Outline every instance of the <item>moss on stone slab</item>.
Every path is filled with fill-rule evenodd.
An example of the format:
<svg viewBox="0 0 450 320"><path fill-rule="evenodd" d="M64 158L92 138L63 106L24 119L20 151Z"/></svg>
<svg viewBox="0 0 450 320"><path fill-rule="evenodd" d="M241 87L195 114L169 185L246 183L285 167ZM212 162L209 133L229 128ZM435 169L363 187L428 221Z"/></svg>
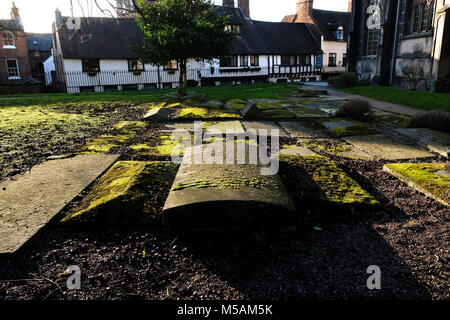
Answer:
<svg viewBox="0 0 450 320"><path fill-rule="evenodd" d="M70 212L63 220L63 222L99 218L109 220L120 223L138 216L145 219L147 214L154 213L161 209L156 208L157 204L153 202L158 190L164 189L168 192L177 170L177 165L170 162L149 162L127 161L121 161L114 164L99 180L88 193L79 206Z"/></svg>
<svg viewBox="0 0 450 320"><path fill-rule="evenodd" d="M378 206L379 202L341 169L338 166L335 162L326 157L317 155L307 156L294 156L280 155L281 164L285 163L297 168L296 172L297 176L295 178L300 180L304 188L308 188L308 191L317 190L314 193L318 200L331 204L341 206L346 206L364 208L369 207Z"/></svg>
<svg viewBox="0 0 450 320"><path fill-rule="evenodd" d="M375 129L370 128L363 124L356 124L348 127L344 127L333 129L331 132L338 136L343 137L343 136L364 135L376 134L379 132Z"/></svg>
<svg viewBox="0 0 450 320"><path fill-rule="evenodd" d="M295 115L286 109L281 108L279 109L270 109L262 110L262 114L264 118L271 119L282 119L291 118L295 117Z"/></svg>
<svg viewBox="0 0 450 320"><path fill-rule="evenodd" d="M448 164L440 163L422 163L418 164L406 163L399 163L395 164L386 164L384 170L392 174L419 191L427 195L448 206L450 202L450 168Z"/></svg>
<svg viewBox="0 0 450 320"><path fill-rule="evenodd" d="M109 134L101 135L92 139L88 140L84 147L82 148L83 153L109 153L123 145L124 142L132 138L147 125L145 122L137 121L121 121L116 124Z"/></svg>
<svg viewBox="0 0 450 320"><path fill-rule="evenodd" d="M225 102L225 108L230 109L236 110L238 111L244 108L247 102L247 101L240 99L232 99Z"/></svg>

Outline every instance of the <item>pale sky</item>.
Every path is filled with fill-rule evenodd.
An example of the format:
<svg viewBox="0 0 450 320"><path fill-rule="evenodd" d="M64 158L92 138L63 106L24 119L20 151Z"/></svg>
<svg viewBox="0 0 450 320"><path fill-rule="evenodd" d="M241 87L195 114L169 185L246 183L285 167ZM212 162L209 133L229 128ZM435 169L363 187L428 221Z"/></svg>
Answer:
<svg viewBox="0 0 450 320"><path fill-rule="evenodd" d="M19 9L26 32L51 32L51 25L54 20L54 13L57 6L65 17L71 15L70 8L70 0L15 0L16 5ZM296 4L297 0L250 0L250 9L252 19L266 21L280 21L285 15L295 13ZM342 11L346 11L348 7L348 0L314 0L314 8L320 9ZM95 5L91 8L92 0L73 0L75 9L74 16L83 16L78 3L81 3L85 9L84 16L101 16L101 13L95 9ZM10 11L12 0L0 0L0 19L9 18ZM98 0L99 4L106 4L106 0ZM215 0L214 3L221 4L223 0Z"/></svg>

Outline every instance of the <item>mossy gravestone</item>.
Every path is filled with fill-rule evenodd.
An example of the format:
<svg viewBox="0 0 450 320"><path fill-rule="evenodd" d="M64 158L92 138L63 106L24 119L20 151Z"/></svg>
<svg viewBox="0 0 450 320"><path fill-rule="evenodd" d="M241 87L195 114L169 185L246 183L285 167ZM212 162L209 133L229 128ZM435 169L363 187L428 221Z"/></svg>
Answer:
<svg viewBox="0 0 450 320"><path fill-rule="evenodd" d="M155 200L160 192L168 192L175 176L176 170L178 166L170 162L165 162L155 161L151 162L129 161L119 161L114 164L99 180L88 193L78 206L71 211L63 220L63 222L74 221L104 222L116 224L122 224L126 222L150 221L161 218L158 215L158 205Z"/></svg>
<svg viewBox="0 0 450 320"><path fill-rule="evenodd" d="M261 168L266 167L259 161L253 162L248 155L254 144L244 141L239 142L230 142L233 147L244 149L246 156L241 163L236 156L236 152L229 147L223 150L225 143L221 142L198 146L188 149L179 170L163 210L163 223L168 226L184 229L214 229L268 227L288 226L293 224L295 216L295 207L278 175L261 175ZM206 154L210 154L222 160L222 164L208 164L204 161L200 164L195 164L195 159L199 159ZM226 161L227 157L232 161ZM205 156L204 160L208 161Z"/></svg>

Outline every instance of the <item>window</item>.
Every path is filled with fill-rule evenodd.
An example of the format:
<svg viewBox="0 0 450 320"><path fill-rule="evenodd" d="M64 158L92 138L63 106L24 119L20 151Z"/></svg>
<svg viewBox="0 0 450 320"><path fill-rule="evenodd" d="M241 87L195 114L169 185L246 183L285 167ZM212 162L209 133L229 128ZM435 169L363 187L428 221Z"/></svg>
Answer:
<svg viewBox="0 0 450 320"><path fill-rule="evenodd" d="M335 35L336 35L336 39L339 41L343 41L344 39L344 31L342 26L340 26L336 32Z"/></svg>
<svg viewBox="0 0 450 320"><path fill-rule="evenodd" d="M20 79L20 75L19 71L18 62L16 59L7 59L6 61L7 67L8 79Z"/></svg>
<svg viewBox="0 0 450 320"><path fill-rule="evenodd" d="M417 32L419 31L420 17L420 6L418 5L416 5L414 10L413 27L412 33L413 32Z"/></svg>
<svg viewBox="0 0 450 320"><path fill-rule="evenodd" d="M240 33L241 29L241 26L239 25L226 25L225 30L227 31L236 33Z"/></svg>
<svg viewBox="0 0 450 320"><path fill-rule="evenodd" d="M248 65L248 56L241 56L240 59L240 66L243 67L247 67Z"/></svg>
<svg viewBox="0 0 450 320"><path fill-rule="evenodd" d="M259 56L253 55L251 56L250 57L250 65L253 66L259 66Z"/></svg>
<svg viewBox="0 0 450 320"><path fill-rule="evenodd" d="M178 64L176 60L172 60L164 66L164 70L178 70Z"/></svg>
<svg viewBox="0 0 450 320"><path fill-rule="evenodd" d="M311 56L309 55L302 55L300 56L299 57L299 65L310 65L311 63Z"/></svg>
<svg viewBox="0 0 450 320"><path fill-rule="evenodd" d="M336 58L337 54L335 53L329 53L329 61L328 66L331 67L336 67Z"/></svg>
<svg viewBox="0 0 450 320"><path fill-rule="evenodd" d="M236 56L226 56L220 59L220 67L237 67L238 65L238 57Z"/></svg>
<svg viewBox="0 0 450 320"><path fill-rule="evenodd" d="M376 55L378 54L379 36L379 30L374 29L370 29L368 30L367 43L367 55Z"/></svg>
<svg viewBox="0 0 450 320"><path fill-rule="evenodd" d="M347 62L347 54L345 53L343 53L342 66L346 66Z"/></svg>
<svg viewBox="0 0 450 320"><path fill-rule="evenodd" d="M99 72L100 70L100 68L99 59L82 59L82 71L85 72Z"/></svg>
<svg viewBox="0 0 450 320"><path fill-rule="evenodd" d="M282 66L286 66L291 65L291 58L293 57L289 56L281 56L281 64Z"/></svg>
<svg viewBox="0 0 450 320"><path fill-rule="evenodd" d="M131 59L129 60L128 61L128 67L129 71L145 71L144 66L144 65L140 60L136 59Z"/></svg>
<svg viewBox="0 0 450 320"><path fill-rule="evenodd" d="M15 49L15 42L14 35L12 32L8 31L2 33L3 45L5 47L14 47Z"/></svg>
<svg viewBox="0 0 450 320"><path fill-rule="evenodd" d="M405 22L404 29L403 33L406 35L417 32L423 31L427 31L432 29L433 14L433 8L434 4L432 0L430 3L418 3L413 0L409 0L407 4L405 16Z"/></svg>

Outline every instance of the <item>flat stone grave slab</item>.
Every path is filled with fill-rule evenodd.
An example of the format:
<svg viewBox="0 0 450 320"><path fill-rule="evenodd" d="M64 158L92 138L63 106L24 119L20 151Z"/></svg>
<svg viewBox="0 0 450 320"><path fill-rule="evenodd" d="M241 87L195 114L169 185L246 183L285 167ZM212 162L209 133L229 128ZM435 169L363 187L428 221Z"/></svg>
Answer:
<svg viewBox="0 0 450 320"><path fill-rule="evenodd" d="M383 169L385 171L400 179L411 187L433 199L434 199L447 206L450 206L450 165L442 163L421 163L419 164L403 163L397 164L386 164Z"/></svg>
<svg viewBox="0 0 450 320"><path fill-rule="evenodd" d="M163 212L163 223L167 226L185 229L212 229L274 227L292 225L295 215L295 207L287 191L278 175L261 175L261 168L265 167L258 160L256 165L249 162L249 157L245 156L242 164L237 160L236 153L228 148L221 153L215 153L211 150L223 150L224 144L218 142L210 144L191 148L187 150L164 207ZM205 154L212 154L223 160L224 164L195 164L194 159ZM244 142L232 144L237 148L243 147L247 156L250 144ZM227 154L231 161L226 162Z"/></svg>
<svg viewBox="0 0 450 320"><path fill-rule="evenodd" d="M365 135L374 134L378 133L378 130L369 127L363 123L358 121L346 120L342 119L342 120L337 119L335 120L322 122L323 126L329 130L332 133L340 137L344 136L359 135Z"/></svg>
<svg viewBox="0 0 450 320"><path fill-rule="evenodd" d="M373 160L374 157L362 150L348 143L340 141L336 139L302 139L301 144L312 150L325 152L326 154L344 158L359 160Z"/></svg>
<svg viewBox="0 0 450 320"><path fill-rule="evenodd" d="M280 166L291 167L290 175L285 178L294 181L298 185L298 189L302 191L302 197L306 197L304 201L312 203L315 207L319 205L327 218L340 217L341 209L347 212L357 208L362 210L369 209L379 206L379 202L348 175L333 161L327 157L321 156L304 150L304 155L280 155Z"/></svg>
<svg viewBox="0 0 450 320"><path fill-rule="evenodd" d="M283 146L283 148L281 149L279 154L282 156L309 156L316 155L314 152L307 148L302 146Z"/></svg>
<svg viewBox="0 0 450 320"><path fill-rule="evenodd" d="M62 221L67 222L77 221L104 223L123 224L129 221L140 222L148 221L159 220L162 218L156 215L153 209L156 204L153 203L157 193L164 189L168 192L174 180L178 166L172 162L156 161L140 162L142 161L118 161L97 181L78 206L70 211Z"/></svg>
<svg viewBox="0 0 450 320"><path fill-rule="evenodd" d="M166 108L156 108L147 112L147 113L143 118L144 120L158 122L169 121L172 117L175 111L174 109Z"/></svg>
<svg viewBox="0 0 450 320"><path fill-rule="evenodd" d="M285 108L290 111L298 118L325 118L330 116L318 109L317 110L313 110L308 108L298 106L294 106L294 107Z"/></svg>
<svg viewBox="0 0 450 320"><path fill-rule="evenodd" d="M289 133L291 137L298 138L319 138L326 137L329 135L328 134L319 129L311 128L300 122L290 121L286 122L279 122L280 126Z"/></svg>
<svg viewBox="0 0 450 320"><path fill-rule="evenodd" d="M370 135L348 137L344 137L343 139L358 148L363 150L372 156L380 159L391 160L396 160L434 157L434 155L428 152L407 145L397 141L390 137L380 134Z"/></svg>
<svg viewBox="0 0 450 320"><path fill-rule="evenodd" d="M203 136L208 137L212 134L216 134L221 133L224 135L228 132L235 133L244 133L245 131L240 121L238 120L232 120L230 121L203 121L202 125L205 130L205 135Z"/></svg>
<svg viewBox="0 0 450 320"><path fill-rule="evenodd" d="M170 130L176 131L177 130L185 130L191 132L195 131L194 130L194 121L189 121L185 122L175 122L165 123L164 125Z"/></svg>
<svg viewBox="0 0 450 320"><path fill-rule="evenodd" d="M275 109L262 109L261 112L261 117L265 119L285 119L294 118L297 116L287 108L280 108L282 107Z"/></svg>
<svg viewBox="0 0 450 320"><path fill-rule="evenodd" d="M257 134L261 134L260 130L267 130L267 135L271 135L273 129L274 130L279 130L279 136L283 137L287 137L288 135L281 127L274 122L270 121L241 121L246 131L247 130L251 130L251 129L255 130Z"/></svg>
<svg viewBox="0 0 450 320"><path fill-rule="evenodd" d="M263 109L261 110L268 109L275 109L288 107L292 105L290 101L285 100L269 99L253 99L252 102L256 105L258 109Z"/></svg>
<svg viewBox="0 0 450 320"><path fill-rule="evenodd" d="M397 129L395 130L399 135L415 142L423 147L428 148L429 151L435 152L447 158L449 157L450 149L450 134L446 134L441 132L434 131L429 129L415 128L410 128L406 129Z"/></svg>
<svg viewBox="0 0 450 320"><path fill-rule="evenodd" d="M48 161L34 167L28 172L17 176L0 184L0 254L14 253L41 229L71 201L109 167L117 160L118 155L79 155L72 158Z"/></svg>

